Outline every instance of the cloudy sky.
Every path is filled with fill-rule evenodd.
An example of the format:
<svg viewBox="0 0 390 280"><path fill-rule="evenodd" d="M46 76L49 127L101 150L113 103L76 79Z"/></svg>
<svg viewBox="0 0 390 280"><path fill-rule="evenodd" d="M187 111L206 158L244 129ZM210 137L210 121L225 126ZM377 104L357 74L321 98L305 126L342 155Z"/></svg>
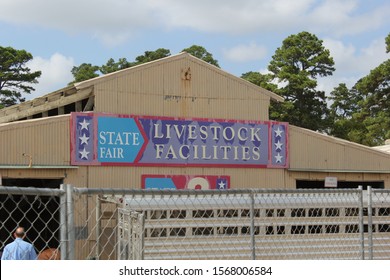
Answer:
<svg viewBox="0 0 390 280"><path fill-rule="evenodd" d="M173 55L194 44L205 47L219 63L222 69L237 76L249 71L265 71L275 51L289 35L305 31L311 32L324 42L325 47L329 49L335 61L336 70L333 76L320 80L319 88L329 92L342 81L351 87L360 78L368 74L371 69L390 57L385 51L385 38L390 32L390 2L386 0L212 0L76 0L2 0L0 12L0 45L26 50L32 54L34 58L29 65L32 70L42 70L42 75L34 93L27 100L65 87L73 78L70 71L72 67L85 63L102 66L111 58L117 60L123 57L130 61L134 61L136 56L161 48L169 49Z"/></svg>

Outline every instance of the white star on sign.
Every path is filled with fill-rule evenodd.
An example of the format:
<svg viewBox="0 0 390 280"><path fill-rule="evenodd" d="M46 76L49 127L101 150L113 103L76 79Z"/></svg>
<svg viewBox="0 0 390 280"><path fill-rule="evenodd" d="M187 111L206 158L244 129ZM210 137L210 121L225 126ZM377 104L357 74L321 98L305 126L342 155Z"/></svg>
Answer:
<svg viewBox="0 0 390 280"><path fill-rule="evenodd" d="M282 129L281 131L279 126L276 131L275 129L276 136L277 136L281 137L283 132Z"/></svg>
<svg viewBox="0 0 390 280"><path fill-rule="evenodd" d="M277 147L274 149L278 150L282 150L283 143L279 142L281 141L279 139L277 143L275 143L273 144Z"/></svg>
<svg viewBox="0 0 390 280"><path fill-rule="evenodd" d="M86 135L84 133L82 137L79 137L79 138L81 141L81 145L84 144L88 144L89 137L86 137Z"/></svg>
<svg viewBox="0 0 390 280"><path fill-rule="evenodd" d="M219 181L221 182L217 185L219 185L219 189L224 189L225 187L225 183L223 181Z"/></svg>
<svg viewBox="0 0 390 280"><path fill-rule="evenodd" d="M283 156L279 155L281 154L279 153L275 156L276 162L277 163L281 163L282 161Z"/></svg>
<svg viewBox="0 0 390 280"><path fill-rule="evenodd" d="M85 129L88 130L88 125L91 123L86 122L86 119L84 118L83 122L78 123L81 125L81 130Z"/></svg>
<svg viewBox="0 0 390 280"><path fill-rule="evenodd" d="M79 151L79 152L81 155L81 159L86 158L84 159L88 159L88 154L91 152L86 151L84 147L83 151Z"/></svg>

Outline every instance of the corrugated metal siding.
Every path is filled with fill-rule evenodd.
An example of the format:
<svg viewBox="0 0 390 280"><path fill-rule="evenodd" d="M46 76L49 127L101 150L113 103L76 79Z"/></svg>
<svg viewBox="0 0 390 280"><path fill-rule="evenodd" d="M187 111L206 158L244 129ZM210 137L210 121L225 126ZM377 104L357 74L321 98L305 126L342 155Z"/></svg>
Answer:
<svg viewBox="0 0 390 280"><path fill-rule="evenodd" d="M384 171L390 171L390 156L385 153L379 152L367 147L339 139L326 136L294 126L290 126L289 133L290 169L296 169L319 170L327 170Z"/></svg>
<svg viewBox="0 0 390 280"><path fill-rule="evenodd" d="M149 67L132 69L122 75L111 76L111 79L106 79L95 85L95 111L137 115L149 115L179 117L191 117L233 119L268 120L269 97L256 91L251 87L237 81L229 75L197 63L192 60L183 58L154 64ZM186 80L185 75L186 70L190 72L191 77Z"/></svg>
<svg viewBox="0 0 390 280"><path fill-rule="evenodd" d="M148 167L116 166L101 166L97 167L92 166L88 168L88 185L92 188L141 188L141 175L153 174L156 175L177 175L181 174L188 175L221 175L230 176L231 180L231 188L235 189L242 188L283 188L285 185L285 170L281 169L266 169L244 168L203 168L197 167L193 168L167 167Z"/></svg>
<svg viewBox="0 0 390 280"><path fill-rule="evenodd" d="M37 169L31 168L33 169L17 169L19 170L11 169L0 169L0 177L5 178L29 178L33 179L35 178L40 179L44 178L45 179L53 179L64 178L68 175L67 174L68 171L63 169L49 169L51 170L43 169Z"/></svg>
<svg viewBox="0 0 390 280"><path fill-rule="evenodd" d="M259 89L238 79L227 73L186 56L179 56L173 59L169 59L130 69L86 82L83 86L93 86L95 97L95 111L111 113L176 117L257 120L268 120L269 95L261 93ZM32 178L39 176L47 178L65 177L64 182L80 187L100 187L141 188L141 174L151 174L225 175L231 177L231 188L295 188L296 179L322 180L327 176L334 176L342 180L354 181L367 180L384 180L387 187L390 181L390 174L375 174L369 175L363 171L375 171L390 172L390 156L362 146L326 136L290 125L289 137L290 168L302 172L289 171L282 169L230 168L146 167L120 166L82 166L77 169L61 170L0 170L2 176ZM22 156L22 152L33 156L33 165L70 165L70 140L69 115L0 125L0 165L28 165L28 158ZM348 170L358 173L328 173L323 170Z"/></svg>
<svg viewBox="0 0 390 280"><path fill-rule="evenodd" d="M68 165L70 161L70 155L69 116L61 116L56 117L17 122L6 124L0 126L0 137L1 141L0 150L0 165L24 165L28 166L29 162L29 157L23 155L23 153L32 156L32 165Z"/></svg>
<svg viewBox="0 0 390 280"><path fill-rule="evenodd" d="M74 169L66 170L66 176L64 180L64 184L71 184L76 187L83 188L89 187L88 186L88 173L89 167L87 166L80 166L76 169Z"/></svg>

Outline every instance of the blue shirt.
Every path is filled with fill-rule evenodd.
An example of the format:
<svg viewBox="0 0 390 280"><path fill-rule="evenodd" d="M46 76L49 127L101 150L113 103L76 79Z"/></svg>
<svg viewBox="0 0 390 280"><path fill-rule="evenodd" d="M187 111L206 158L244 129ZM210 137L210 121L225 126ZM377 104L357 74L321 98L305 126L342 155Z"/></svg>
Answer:
<svg viewBox="0 0 390 280"><path fill-rule="evenodd" d="M37 255L33 246L33 245L27 242L20 238L16 238L13 242L5 246L1 259L2 260L35 260L37 259Z"/></svg>

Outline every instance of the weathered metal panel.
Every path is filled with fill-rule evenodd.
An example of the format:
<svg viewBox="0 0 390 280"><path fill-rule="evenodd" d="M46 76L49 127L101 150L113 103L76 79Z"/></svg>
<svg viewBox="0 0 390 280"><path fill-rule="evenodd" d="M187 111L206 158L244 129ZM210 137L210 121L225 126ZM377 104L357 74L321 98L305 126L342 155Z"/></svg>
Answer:
<svg viewBox="0 0 390 280"><path fill-rule="evenodd" d="M95 97L95 112L149 116L267 121L269 102L272 95L262 94L262 90L219 69L185 55L180 55L152 63L149 63L81 83L79 89L92 86ZM325 136L315 132L290 125L289 137L290 167L292 171L268 169L246 168L237 169L233 168L161 167L131 167L121 166L81 167L69 170L43 170L2 171L2 174L25 177L30 176L54 177L61 176L66 172L66 182L79 186L96 187L105 187L109 185L113 187L140 188L142 174L230 175L232 188L256 187L261 188L295 188L296 180L320 180L327 176L334 176L342 180L385 180L385 185L389 185L390 179L388 174L375 174L368 176L364 171L374 172L378 171L385 172L390 170L390 156L353 143ZM70 165L70 155L69 116L55 117L0 125L0 165L13 165L28 166L30 154L34 165ZM347 174L341 171L357 172ZM326 171L337 171L331 174Z"/></svg>
<svg viewBox="0 0 390 280"><path fill-rule="evenodd" d="M184 57L179 59L169 60L140 67L133 68L116 75L112 75L95 84L95 111L125 114L154 115L177 117L207 117L225 119L233 118L235 119L268 120L268 109L270 97L257 91L253 87L249 86L230 75L219 70L198 63L193 60Z"/></svg>
<svg viewBox="0 0 390 280"><path fill-rule="evenodd" d="M67 165L70 163L69 126L69 115L49 118L24 121L7 124L0 126L0 138L1 140L0 165L23 165L28 166L31 158L31 162L32 166L39 165Z"/></svg>
<svg viewBox="0 0 390 280"><path fill-rule="evenodd" d="M301 128L290 126L290 150L290 169L312 170L325 170L368 171L386 171L390 170L390 156L385 153L379 152L367 147L343 140L327 136Z"/></svg>
<svg viewBox="0 0 390 280"><path fill-rule="evenodd" d="M117 82L116 78L111 80L107 80L105 83L99 84L94 88L95 98L95 106L94 111L105 112L110 112L115 109L117 110L118 102L118 91Z"/></svg>
<svg viewBox="0 0 390 280"><path fill-rule="evenodd" d="M285 184L285 170L276 170L264 169L260 170L255 168L248 169L216 168L200 168L196 167L192 168L182 167L175 167L171 168L165 167L137 167L115 166L101 166L97 167L91 166L88 169L88 186L92 188L102 188L108 185L114 188L130 188L141 189L141 177L146 174L163 175L175 175L180 174L194 176L199 175L226 176L230 176L231 189L260 188L284 188ZM294 181L290 188L295 188L295 181Z"/></svg>
<svg viewBox="0 0 390 280"><path fill-rule="evenodd" d="M52 179L65 178L67 175L68 170L62 169L38 169L33 168L29 169L0 169L0 177L5 178L13 178L17 179L19 178L40 179L44 178L45 179Z"/></svg>

